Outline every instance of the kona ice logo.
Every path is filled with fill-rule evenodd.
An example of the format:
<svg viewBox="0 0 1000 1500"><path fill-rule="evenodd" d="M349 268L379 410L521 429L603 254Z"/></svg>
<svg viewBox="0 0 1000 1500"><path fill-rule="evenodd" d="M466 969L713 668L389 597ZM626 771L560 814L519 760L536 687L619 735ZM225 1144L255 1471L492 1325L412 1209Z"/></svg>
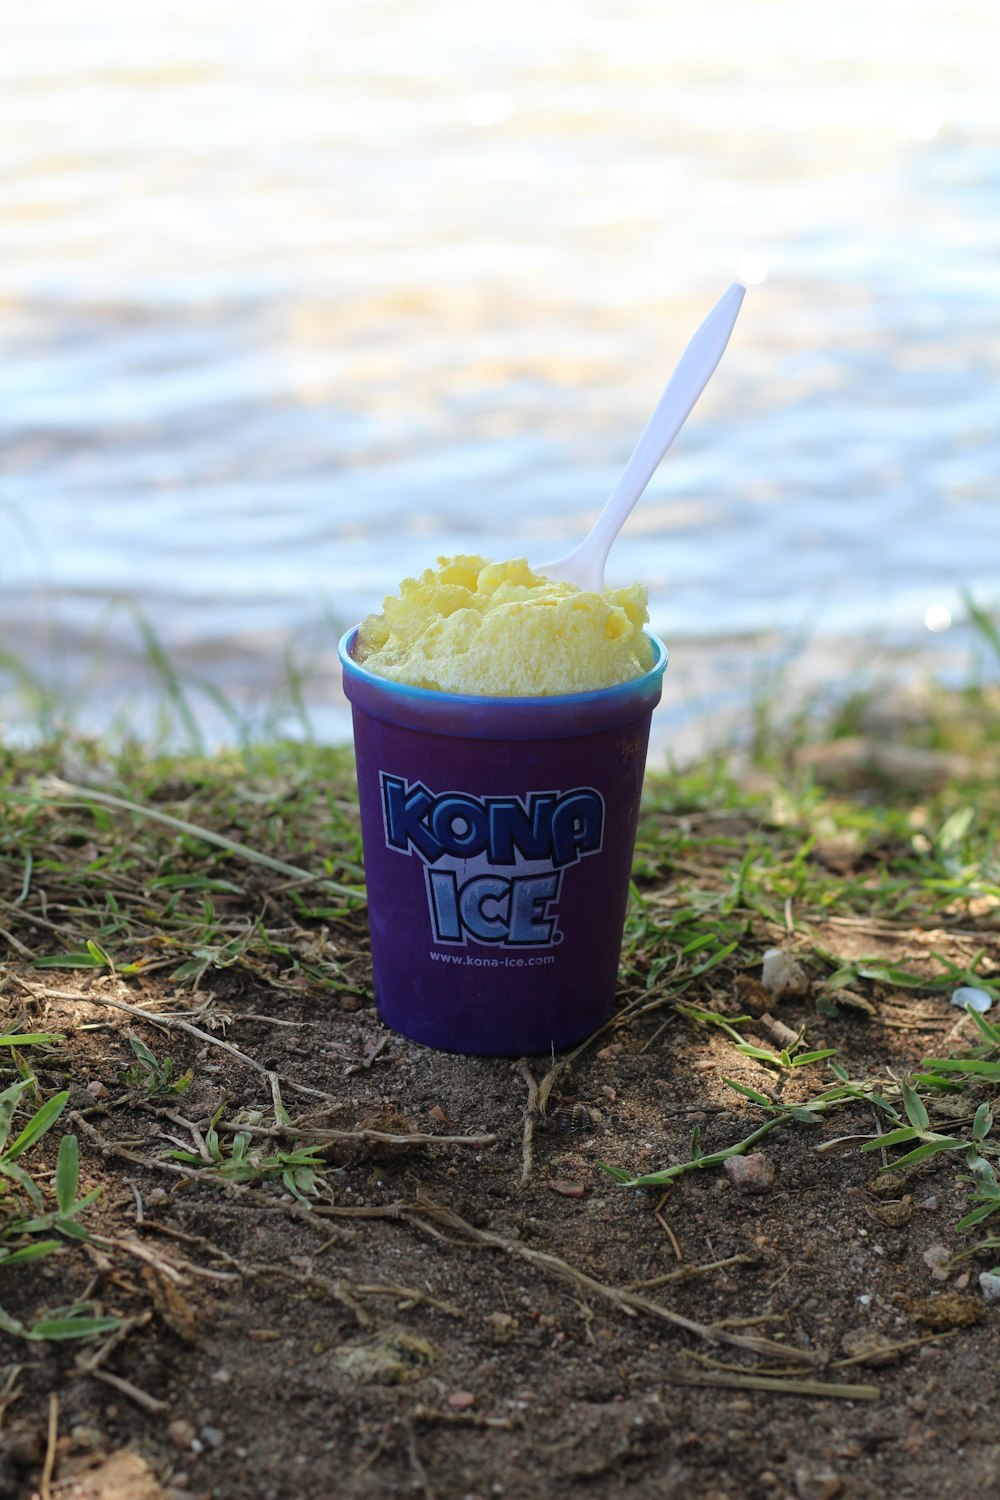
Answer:
<svg viewBox="0 0 1000 1500"><path fill-rule="evenodd" d="M561 942L557 908L565 870L583 858L602 849L605 810L602 796L591 788L529 794L526 799L509 796L476 797L462 792L432 793L425 785L383 772L380 777L386 844L393 851L423 860L432 934L438 943L464 944L468 941L505 947L546 947Z"/></svg>

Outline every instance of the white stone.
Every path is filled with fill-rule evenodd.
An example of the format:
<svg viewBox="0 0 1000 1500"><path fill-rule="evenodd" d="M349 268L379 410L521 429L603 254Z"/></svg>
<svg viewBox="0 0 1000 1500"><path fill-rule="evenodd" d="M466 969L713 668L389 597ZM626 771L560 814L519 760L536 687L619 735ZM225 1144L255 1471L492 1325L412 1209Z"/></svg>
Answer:
<svg viewBox="0 0 1000 1500"><path fill-rule="evenodd" d="M985 991L976 987L962 986L954 991L951 998L951 1005L964 1009L969 1006L978 1013L984 1013L992 1007L993 1002L992 997Z"/></svg>
<svg viewBox="0 0 1000 1500"><path fill-rule="evenodd" d="M777 1000L802 996L808 992L809 986L808 975L793 954L780 948L771 948L764 953L761 980L763 985Z"/></svg>
<svg viewBox="0 0 1000 1500"><path fill-rule="evenodd" d="M979 1278L979 1283L984 1298L988 1301L1000 1301L1000 1275L995 1272L981 1272Z"/></svg>

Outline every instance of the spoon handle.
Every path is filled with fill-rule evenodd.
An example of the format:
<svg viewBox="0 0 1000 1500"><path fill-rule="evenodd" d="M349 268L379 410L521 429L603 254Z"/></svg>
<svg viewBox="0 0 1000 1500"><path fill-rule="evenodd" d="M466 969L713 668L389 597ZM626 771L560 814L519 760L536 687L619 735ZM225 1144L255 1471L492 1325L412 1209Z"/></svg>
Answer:
<svg viewBox="0 0 1000 1500"><path fill-rule="evenodd" d="M596 522L581 547L592 548L601 572L613 541L703 391L722 356L734 327L745 292L743 284L733 283L693 335L636 445L621 476Z"/></svg>

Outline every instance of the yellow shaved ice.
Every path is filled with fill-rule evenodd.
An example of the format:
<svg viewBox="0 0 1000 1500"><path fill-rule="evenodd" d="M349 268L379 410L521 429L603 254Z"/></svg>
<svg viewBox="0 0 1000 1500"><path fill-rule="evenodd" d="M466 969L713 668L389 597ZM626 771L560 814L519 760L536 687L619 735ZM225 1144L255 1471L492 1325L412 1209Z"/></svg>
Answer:
<svg viewBox="0 0 1000 1500"><path fill-rule="evenodd" d="M353 657L373 673L400 683L452 693L505 697L565 694L609 687L638 677L652 665L652 648L642 629L647 619L647 590L638 584L597 594L534 573L524 559L496 563L478 556L438 558L438 566L402 583L399 594L385 597L382 614L368 616L360 625Z"/></svg>

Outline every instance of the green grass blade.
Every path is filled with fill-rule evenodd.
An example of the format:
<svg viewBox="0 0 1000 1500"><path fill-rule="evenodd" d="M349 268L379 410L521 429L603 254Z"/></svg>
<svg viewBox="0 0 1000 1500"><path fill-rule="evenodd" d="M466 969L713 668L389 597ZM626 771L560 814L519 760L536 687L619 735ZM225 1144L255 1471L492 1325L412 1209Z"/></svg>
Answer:
<svg viewBox="0 0 1000 1500"><path fill-rule="evenodd" d="M965 1149L965 1141L948 1138L937 1138L902 1156L890 1164L890 1170L904 1166L911 1165L937 1154L950 1151Z"/></svg>
<svg viewBox="0 0 1000 1500"><path fill-rule="evenodd" d="M38 1341L57 1341L82 1338L91 1338L115 1332L121 1325L121 1320L114 1317L80 1317L44 1319L34 1324L26 1335L31 1339Z"/></svg>
<svg viewBox="0 0 1000 1500"><path fill-rule="evenodd" d="M7 1151L6 1158L7 1163L13 1161L38 1140L51 1126L63 1111L69 1099L69 1091L64 1091L48 1099L33 1116Z"/></svg>
<svg viewBox="0 0 1000 1500"><path fill-rule="evenodd" d="M919 1096L909 1083L904 1081L902 1085L902 1094L905 1112L911 1124L919 1131L927 1130L929 1126L929 1118L927 1110Z"/></svg>
<svg viewBox="0 0 1000 1500"><path fill-rule="evenodd" d="M955 1230L960 1232L981 1222L1000 1208L1000 1200L992 1200L974 1209L954 1225Z"/></svg>
<svg viewBox="0 0 1000 1500"><path fill-rule="evenodd" d="M43 1257L54 1252L60 1251L64 1248L59 1241L37 1241L31 1244L12 1251L6 1251L0 1246L0 1271L13 1264Z"/></svg>
<svg viewBox="0 0 1000 1500"><path fill-rule="evenodd" d="M953 1073L974 1075L987 1082L993 1083L1000 1082L1000 1062L993 1062L985 1060L948 1058L944 1059L927 1058L922 1061L922 1067L935 1070L941 1073Z"/></svg>
<svg viewBox="0 0 1000 1500"><path fill-rule="evenodd" d="M78 1141L75 1133L63 1137L60 1143L55 1178L57 1206L61 1215L70 1213L76 1200L79 1166L79 1154Z"/></svg>
<svg viewBox="0 0 1000 1500"><path fill-rule="evenodd" d="M751 1088L727 1077L723 1081L732 1089L762 1107L768 1109L774 1109L772 1102L764 1096Z"/></svg>
<svg viewBox="0 0 1000 1500"><path fill-rule="evenodd" d="M73 970L106 967L105 961L97 957L88 950L79 950L62 954L42 956L33 960L31 967L37 969L68 969Z"/></svg>
<svg viewBox="0 0 1000 1500"><path fill-rule="evenodd" d="M25 1170L8 1159L0 1157L0 1176L4 1176L17 1183L37 1209L41 1209L43 1205L42 1195L37 1185L31 1177Z"/></svg>
<svg viewBox="0 0 1000 1500"><path fill-rule="evenodd" d="M861 1152L866 1152L908 1142L918 1138L919 1134L918 1129L908 1126L878 1136L865 1143L861 1148Z"/></svg>
<svg viewBox="0 0 1000 1500"><path fill-rule="evenodd" d="M0 1046L15 1046L22 1047L32 1045L54 1045L66 1040L65 1034L47 1033L41 1032L39 1033L6 1033L0 1036Z"/></svg>

